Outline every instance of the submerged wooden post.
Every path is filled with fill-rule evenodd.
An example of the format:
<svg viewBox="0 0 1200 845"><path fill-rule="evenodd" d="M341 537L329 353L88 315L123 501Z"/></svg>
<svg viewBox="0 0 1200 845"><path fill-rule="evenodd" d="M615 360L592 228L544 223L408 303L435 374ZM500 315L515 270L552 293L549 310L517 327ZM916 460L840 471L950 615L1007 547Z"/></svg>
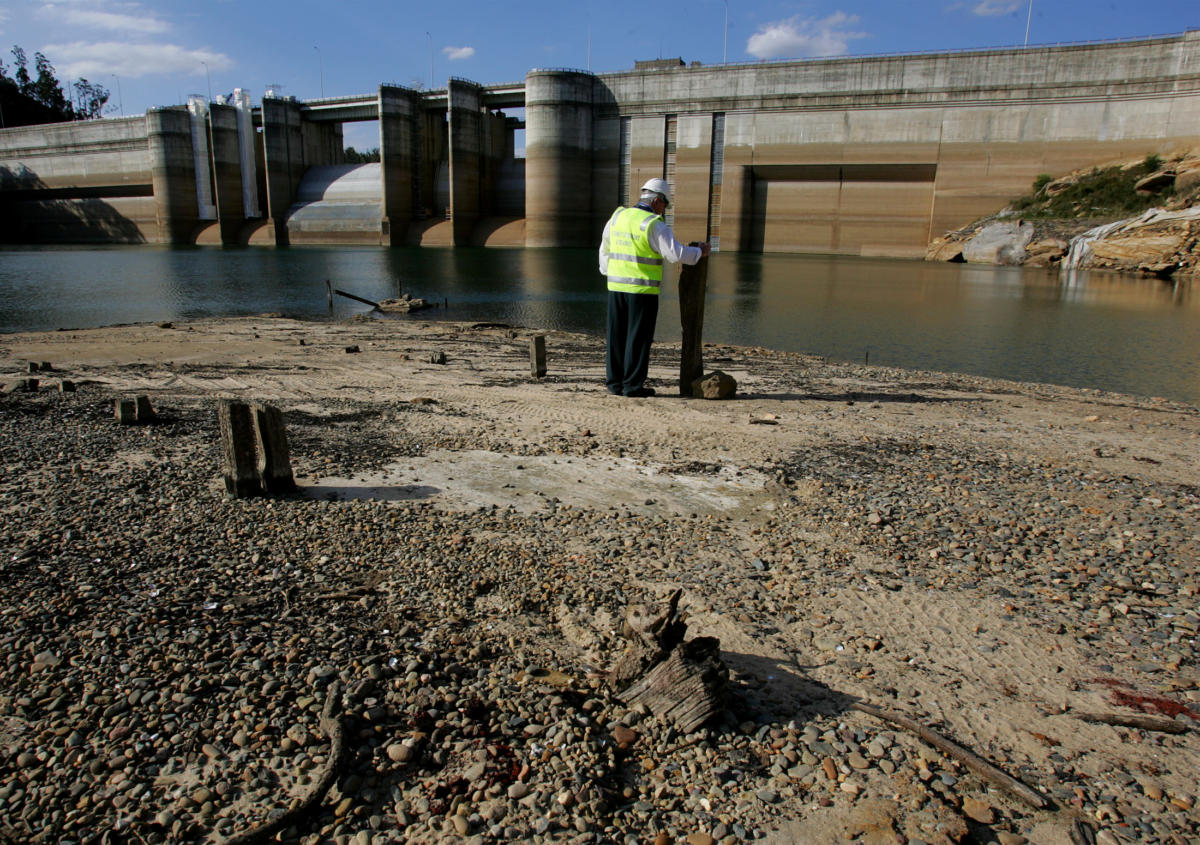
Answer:
<svg viewBox="0 0 1200 845"><path fill-rule="evenodd" d="M531 375L535 378L542 378L547 374L545 340L545 336L540 334L532 337L529 344Z"/></svg>
<svg viewBox="0 0 1200 845"><path fill-rule="evenodd" d="M692 396L692 383L703 375L702 344L702 334L707 275L708 256L704 256L694 265L683 265L679 280L679 296L682 336L679 390L681 396Z"/></svg>

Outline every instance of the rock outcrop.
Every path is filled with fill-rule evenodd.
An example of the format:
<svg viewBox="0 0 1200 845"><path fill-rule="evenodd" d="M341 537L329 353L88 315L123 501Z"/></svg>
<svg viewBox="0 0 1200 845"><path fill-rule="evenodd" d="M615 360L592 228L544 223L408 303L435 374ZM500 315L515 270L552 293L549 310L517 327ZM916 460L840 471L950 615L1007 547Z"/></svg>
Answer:
<svg viewBox="0 0 1200 845"><path fill-rule="evenodd" d="M1034 225L1020 220L991 223L980 230L963 245L962 254L966 262L976 264L1017 265L1024 263L1027 255L1026 249L1034 237Z"/></svg>
<svg viewBox="0 0 1200 845"><path fill-rule="evenodd" d="M1138 217L1094 228L1075 239L1063 264L1065 268L1077 269L1096 268L1136 272L1161 276L1193 276L1200 273L1200 206L1177 211L1152 209Z"/></svg>
<svg viewBox="0 0 1200 845"><path fill-rule="evenodd" d="M1049 199L1089 188L1101 168L1083 169L1043 184L1032 201L1028 197L1014 204L1035 219L1020 218L1011 208L935 239L926 250L926 260L1006 265L1055 266L1077 269L1104 269L1174 278L1200 275L1200 152L1178 153L1126 188L1159 205L1140 214L1104 223L1090 229L1080 202L1075 205L1078 216L1048 216ZM1150 168L1150 159L1109 166L1108 173Z"/></svg>

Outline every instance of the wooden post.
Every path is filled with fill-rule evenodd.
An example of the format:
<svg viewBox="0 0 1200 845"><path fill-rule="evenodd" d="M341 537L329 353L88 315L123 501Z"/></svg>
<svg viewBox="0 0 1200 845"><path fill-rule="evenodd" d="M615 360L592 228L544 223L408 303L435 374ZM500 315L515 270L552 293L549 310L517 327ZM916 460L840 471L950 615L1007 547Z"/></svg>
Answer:
<svg viewBox="0 0 1200 845"><path fill-rule="evenodd" d="M252 405L253 418L258 450L256 468L263 489L266 493L275 495L290 493L296 489L290 462L290 456L285 429L281 412L273 406L257 402Z"/></svg>
<svg viewBox="0 0 1200 845"><path fill-rule="evenodd" d="M529 344L531 375L535 378L541 379L547 374L545 340L545 336L540 334L532 337Z"/></svg>
<svg viewBox="0 0 1200 845"><path fill-rule="evenodd" d="M114 415L118 423L125 425L143 425L153 422L155 418L155 413L147 395L128 395L114 400Z"/></svg>
<svg viewBox="0 0 1200 845"><path fill-rule="evenodd" d="M697 264L682 266L679 281L679 298L682 333L679 392L680 396L692 396L692 382L703 376L702 343L703 318L706 289L708 257L702 257Z"/></svg>
<svg viewBox="0 0 1200 845"><path fill-rule="evenodd" d="M136 421L140 424L145 424L155 420L155 413L147 395L138 395L134 397L136 412Z"/></svg>
<svg viewBox="0 0 1200 845"><path fill-rule="evenodd" d="M290 464L290 456L282 414L276 407L261 402L247 403L232 399L219 399L218 415L224 460L224 479L228 493L235 498L263 495L278 495L293 492L296 486Z"/></svg>
<svg viewBox="0 0 1200 845"><path fill-rule="evenodd" d="M233 498L240 498L261 495L263 491L257 470L257 455L254 422L250 408L245 402L229 399L219 399L218 416L224 461L224 479L227 491Z"/></svg>

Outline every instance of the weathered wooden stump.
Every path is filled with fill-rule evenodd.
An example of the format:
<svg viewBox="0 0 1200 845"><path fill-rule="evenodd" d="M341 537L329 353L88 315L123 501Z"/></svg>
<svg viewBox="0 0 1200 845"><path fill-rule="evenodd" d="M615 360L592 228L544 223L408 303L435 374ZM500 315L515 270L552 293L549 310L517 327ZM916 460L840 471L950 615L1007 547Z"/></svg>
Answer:
<svg viewBox="0 0 1200 845"><path fill-rule="evenodd" d="M257 449L256 467L263 489L267 494L276 495L293 492L296 487L290 463L290 453L282 414L276 407L263 403L254 403L252 407Z"/></svg>
<svg viewBox="0 0 1200 845"><path fill-rule="evenodd" d="M285 428L281 412L273 406L263 403L248 403L231 399L220 399L218 406L218 417L224 462L223 475L228 494L233 498L285 494L295 489Z"/></svg>
<svg viewBox="0 0 1200 845"><path fill-rule="evenodd" d="M609 684L616 688L618 698L630 705L644 704L653 713L672 722L683 733L692 732L721 711L730 673L720 657L720 642L714 637L701 637L685 642L686 624L679 618L678 605L683 591L675 590L665 603L649 606L634 605L627 610L625 633L631 644L609 675Z"/></svg>
<svg viewBox="0 0 1200 845"><path fill-rule="evenodd" d="M117 422L122 425L145 425L155 420L155 413L147 395L127 395L114 400L114 416Z"/></svg>
<svg viewBox="0 0 1200 845"><path fill-rule="evenodd" d="M533 378L539 379L545 377L547 370L546 360L545 335L536 335L530 338L530 343L529 347L531 374Z"/></svg>
<svg viewBox="0 0 1200 845"><path fill-rule="evenodd" d="M680 366L679 395L692 396L692 383L703 375L702 342L703 319L706 290L708 257L702 257L697 264L682 266L679 281L679 296L682 336L682 346Z"/></svg>

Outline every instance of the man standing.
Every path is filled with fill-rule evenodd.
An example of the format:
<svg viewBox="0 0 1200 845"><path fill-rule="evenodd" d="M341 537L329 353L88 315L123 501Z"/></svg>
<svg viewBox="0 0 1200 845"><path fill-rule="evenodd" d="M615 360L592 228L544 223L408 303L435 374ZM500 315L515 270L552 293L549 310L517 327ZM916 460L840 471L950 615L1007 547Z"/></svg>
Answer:
<svg viewBox="0 0 1200 845"><path fill-rule="evenodd" d="M709 245L687 246L680 244L662 217L670 201L667 181L653 177L642 186L639 201L633 208L618 207L605 226L599 250L599 270L607 277L606 382L609 393L631 397L652 396L656 391L644 385L656 323L664 260L692 265L711 252Z"/></svg>

